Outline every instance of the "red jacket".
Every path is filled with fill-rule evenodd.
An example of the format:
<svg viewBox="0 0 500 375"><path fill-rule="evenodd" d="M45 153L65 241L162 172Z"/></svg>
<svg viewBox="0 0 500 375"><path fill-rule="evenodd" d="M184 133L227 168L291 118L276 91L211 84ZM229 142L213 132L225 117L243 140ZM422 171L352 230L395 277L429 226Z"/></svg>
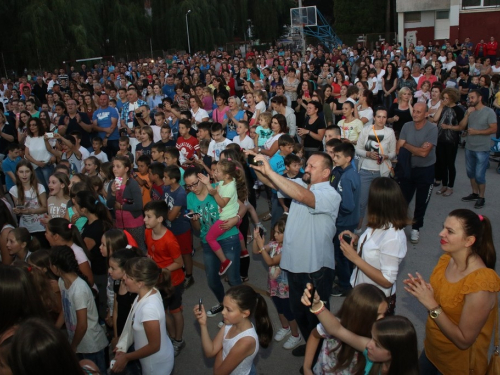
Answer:
<svg viewBox="0 0 500 375"><path fill-rule="evenodd" d="M492 42L490 41L487 45L486 49L487 55L495 55L495 57L497 53L498 43L497 41Z"/></svg>
<svg viewBox="0 0 500 375"><path fill-rule="evenodd" d="M487 55L487 44L485 43L478 43L475 48L474 53L474 54L477 58L479 56L480 48L482 47L483 56Z"/></svg>

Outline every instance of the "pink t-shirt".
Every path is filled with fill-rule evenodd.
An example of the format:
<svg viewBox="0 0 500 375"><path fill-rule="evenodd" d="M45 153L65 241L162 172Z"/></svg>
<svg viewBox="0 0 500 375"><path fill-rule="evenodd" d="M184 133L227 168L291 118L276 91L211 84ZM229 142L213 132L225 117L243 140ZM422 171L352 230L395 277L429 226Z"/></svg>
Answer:
<svg viewBox="0 0 500 375"><path fill-rule="evenodd" d="M226 106L221 110L219 110L219 108L214 109L212 113L212 118L214 122L217 122L222 124L225 114L229 111L229 107L227 106Z"/></svg>
<svg viewBox="0 0 500 375"><path fill-rule="evenodd" d="M208 111L212 111L213 103L213 98L209 96L205 96L202 98L203 108L205 110L208 112Z"/></svg>

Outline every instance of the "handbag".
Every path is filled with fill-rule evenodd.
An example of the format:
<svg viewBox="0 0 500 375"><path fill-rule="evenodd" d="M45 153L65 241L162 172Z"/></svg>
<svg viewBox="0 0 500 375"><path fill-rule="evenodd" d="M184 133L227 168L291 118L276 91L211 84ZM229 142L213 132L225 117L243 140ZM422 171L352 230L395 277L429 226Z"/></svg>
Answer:
<svg viewBox="0 0 500 375"><path fill-rule="evenodd" d="M499 340L499 320L498 301L497 303L496 316L494 328L494 350L492 355L490 358L487 369L485 375L500 375L500 363ZM475 366L475 355L474 344L471 348L470 359L469 374L475 374L474 368Z"/></svg>
<svg viewBox="0 0 500 375"><path fill-rule="evenodd" d="M393 178L395 177L395 173L393 168L391 164L385 159L384 158L384 163L385 163L389 170L390 177ZM382 156L384 153L383 147L379 139L375 130L374 126L372 126L372 129L379 145L380 150L382 151Z"/></svg>

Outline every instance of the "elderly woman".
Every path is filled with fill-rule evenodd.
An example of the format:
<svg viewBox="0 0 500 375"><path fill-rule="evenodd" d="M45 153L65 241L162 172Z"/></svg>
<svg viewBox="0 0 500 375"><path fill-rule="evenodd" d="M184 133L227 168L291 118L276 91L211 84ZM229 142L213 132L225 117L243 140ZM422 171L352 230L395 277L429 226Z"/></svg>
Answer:
<svg viewBox="0 0 500 375"><path fill-rule="evenodd" d="M223 117L222 123L223 127L226 131L226 138L230 139L230 140L234 139L237 135L236 129L240 121L248 121L246 113L241 107L241 100L235 96L231 96L228 101L228 105L229 109L225 113Z"/></svg>

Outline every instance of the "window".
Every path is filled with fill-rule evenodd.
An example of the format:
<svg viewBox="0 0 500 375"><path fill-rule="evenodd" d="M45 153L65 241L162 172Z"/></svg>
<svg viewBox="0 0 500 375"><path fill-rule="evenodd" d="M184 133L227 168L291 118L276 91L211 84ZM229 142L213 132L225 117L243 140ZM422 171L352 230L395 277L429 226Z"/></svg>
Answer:
<svg viewBox="0 0 500 375"><path fill-rule="evenodd" d="M406 12L405 15L405 23L421 22L421 12Z"/></svg>
<svg viewBox="0 0 500 375"><path fill-rule="evenodd" d="M449 19L449 11L436 11L436 19L439 20L445 20Z"/></svg>
<svg viewBox="0 0 500 375"><path fill-rule="evenodd" d="M500 5L500 0L462 0L462 7L465 8L470 8L489 7L499 7Z"/></svg>

